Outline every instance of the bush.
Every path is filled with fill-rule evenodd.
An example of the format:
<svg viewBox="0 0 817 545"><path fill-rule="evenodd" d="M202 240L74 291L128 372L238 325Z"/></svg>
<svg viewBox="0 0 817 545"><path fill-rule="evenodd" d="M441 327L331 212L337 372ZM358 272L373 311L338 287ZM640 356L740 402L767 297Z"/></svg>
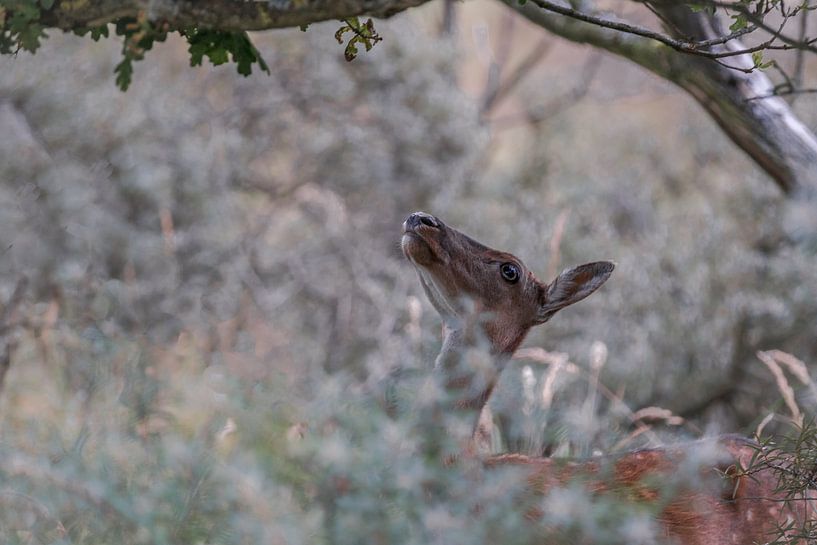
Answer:
<svg viewBox="0 0 817 545"><path fill-rule="evenodd" d="M787 238L781 223L785 205L697 114L688 116L675 145L643 136L655 127L612 106L584 103L535 130L507 161L480 112L456 85L457 50L436 46L404 21L382 27L389 40L347 66L325 27L257 37L273 76L237 80L231 68L188 70L184 44L172 40L139 69L142 74L125 96L110 81L119 53L116 45L52 37L35 58L0 59L0 204L0 292L3 346L11 356L0 399L0 534L7 543L146 544L219 543L532 543L545 526L564 542L652 543L657 529L641 507L631 513L609 498L593 502L579 486L539 499L524 495L516 472L498 471L476 478L469 464L446 465L440 453L458 449L414 408L437 394L422 381L439 346L439 322L398 249L399 224L408 212L426 208L484 242L519 254L535 271L608 257L620 264L606 288L530 337L529 345L571 354L551 383L552 403L541 400L552 366L525 360L508 371L493 406L519 424L496 443L519 451L588 454L654 444L678 429L641 431L634 409L657 404L692 420L687 433L719 425L731 430L754 423L780 398L753 353L776 346L815 362L816 271L814 254ZM546 508L540 525L526 523L520 505ZM559 214L570 210L561 244L551 244ZM606 128L587 133L588 120L613 115ZM797 397L807 412L814 401L806 388ZM29 278L22 301L10 295ZM672 152L672 168L654 162ZM702 180L698 185L674 183L678 177Z"/></svg>

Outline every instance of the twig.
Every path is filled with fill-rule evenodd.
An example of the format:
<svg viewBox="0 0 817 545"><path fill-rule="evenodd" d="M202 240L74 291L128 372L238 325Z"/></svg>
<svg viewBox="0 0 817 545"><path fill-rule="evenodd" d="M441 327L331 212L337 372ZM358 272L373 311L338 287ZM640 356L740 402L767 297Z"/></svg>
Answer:
<svg viewBox="0 0 817 545"><path fill-rule="evenodd" d="M21 303L28 284L28 278L24 276L19 278L13 291L7 303L5 304L0 312L0 333L5 332L5 328L9 327L10 320Z"/></svg>
<svg viewBox="0 0 817 545"><path fill-rule="evenodd" d="M530 72L546 55L552 47L554 42L545 36L535 45L509 77L503 82L497 85L495 92L484 101L482 111L483 114L489 113L495 106L503 101L506 97Z"/></svg>
<svg viewBox="0 0 817 545"><path fill-rule="evenodd" d="M0 343L4 343L0 356L0 392L2 390L7 373L10 368L12 356L17 344L15 340L10 335L13 324L12 319L17 309L21 305L27 286L29 280L25 277L21 277L18 281L12 294L0 313Z"/></svg>
<svg viewBox="0 0 817 545"><path fill-rule="evenodd" d="M561 241L563 237L567 220L570 213L570 208L567 208L560 212L555 221L553 232L549 244L549 251L550 253L548 261L547 274L546 278L554 278L558 272L560 257Z"/></svg>
<svg viewBox="0 0 817 545"><path fill-rule="evenodd" d="M756 15L745 6L737 3L723 2L715 0L701 0L700 4L732 10L745 16L747 20L754 25L771 34L776 32L774 28L764 22L764 20ZM813 46L817 38L802 41L780 33L778 39L792 48L800 49L814 53L817 53L817 46ZM797 7L791 12L783 14L784 19L790 18L799 12L801 8ZM768 11L763 14L765 17ZM783 6L781 2L781 10Z"/></svg>
<svg viewBox="0 0 817 545"><path fill-rule="evenodd" d="M797 88L802 84L803 79L804 59L804 50L800 49L796 52L795 58L794 73L792 80ZM807 10L800 14L800 26L799 39L802 43L806 41L806 37L808 22L808 17L809 11Z"/></svg>
<svg viewBox="0 0 817 545"><path fill-rule="evenodd" d="M654 7L652 5L649 1L645 1L644 6L660 20L668 30L674 31L678 35L683 35L684 33L675 22L674 22Z"/></svg>
<svg viewBox="0 0 817 545"><path fill-rule="evenodd" d="M792 89L784 91L776 91L772 93L764 95L760 95L752 97L745 99L745 102L780 97L793 95L810 94L817 94L817 88L809 88L807 89Z"/></svg>
<svg viewBox="0 0 817 545"><path fill-rule="evenodd" d="M595 52L587 61L584 66L578 82L573 88L560 96L555 98L551 102L536 109L536 111L502 117L494 120L494 127L498 130L509 128L520 121L524 121L531 124L539 124L555 115L564 111L584 97L587 93L600 65L601 54Z"/></svg>
<svg viewBox="0 0 817 545"><path fill-rule="evenodd" d="M491 106L500 87L502 74L509 57L514 36L514 27L517 19L509 11L505 22L502 26L503 31L498 41L499 48L496 55L492 55L492 59L488 71L488 75L483 93L483 96L481 112L486 112Z"/></svg>
<svg viewBox="0 0 817 545"><path fill-rule="evenodd" d="M444 0L443 9L443 15L440 30L440 35L447 36L453 34L456 28L456 11L455 0Z"/></svg>
<svg viewBox="0 0 817 545"><path fill-rule="evenodd" d="M763 28L775 36L775 30L763 25L753 20L754 26L749 26L726 35L703 41L691 41L672 38L663 34L644 27L629 23L607 19L596 15L587 13L546 0L529 0L535 5L545 10L601 27L654 40L680 52L713 59L738 55L757 51L759 46L731 51L714 52L705 50L714 45L723 44L754 31L758 27ZM790 46L786 48L801 47L812 49L791 39L783 40L781 35L781 40ZM813 48L816 53L817 48Z"/></svg>

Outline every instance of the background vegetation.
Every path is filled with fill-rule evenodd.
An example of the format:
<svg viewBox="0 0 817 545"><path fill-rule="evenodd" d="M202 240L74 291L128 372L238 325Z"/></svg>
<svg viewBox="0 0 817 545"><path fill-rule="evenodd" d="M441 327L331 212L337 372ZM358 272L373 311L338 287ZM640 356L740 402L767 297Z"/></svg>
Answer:
<svg viewBox="0 0 817 545"><path fill-rule="evenodd" d="M272 74L240 79L230 67L190 69L186 42L170 37L123 95L110 78L121 57L120 45L52 35L36 55L0 59L0 357L0 538L5 543L149 544L238 543L529 543L534 527L522 523L515 475L497 471L475 484L466 467L444 467L417 411L400 409L397 419L385 409L387 396L417 400L431 394L422 382L400 382L395 375L424 375L439 347L439 321L399 249L400 222L411 210L427 210L491 246L514 252L544 278L573 263L609 258L619 263L613 278L594 297L562 313L526 341L527 357L514 363L492 404L517 424L495 439L498 450L575 455L611 452L722 431L774 432L792 415L758 350L780 349L806 362L817 362L817 247L799 233L785 198L685 95L630 65L561 42L538 43L547 52L539 66L501 98L487 101L495 67L519 64L528 48L504 49L506 41L535 43L527 24L477 1L459 10L458 32L438 37L439 12L433 5L377 25L386 40L348 65L333 38L337 23L252 36ZM547 524L568 542L651 543L657 539L648 512L635 512L623 524L614 504L591 504L579 487L543 499ZM809 128L817 127L815 98L801 95L793 106ZM795 405L807 413L816 401L810 387L796 391ZM638 410L652 405L667 409L658 424ZM817 67L807 64L804 77L815 79Z"/></svg>

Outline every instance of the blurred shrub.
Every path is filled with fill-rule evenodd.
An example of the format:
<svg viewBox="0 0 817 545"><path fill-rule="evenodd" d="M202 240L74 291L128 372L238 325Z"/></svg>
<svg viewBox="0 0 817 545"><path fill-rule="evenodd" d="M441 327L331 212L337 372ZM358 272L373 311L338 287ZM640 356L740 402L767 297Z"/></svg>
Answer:
<svg viewBox="0 0 817 545"><path fill-rule="evenodd" d="M61 54L4 62L2 125L20 138L2 140L2 200L5 209L0 246L6 249L2 273L7 289L23 271L35 281L38 298L47 299L55 289L84 309L93 309L95 320L130 331L145 331L161 341L175 337L181 330L234 316L248 283L265 287L273 279L279 292L303 292L304 298L320 304L342 300L356 267L366 265L368 277L397 253L382 251L393 244L392 237L374 235L385 228L395 232L406 207L427 202L441 184L457 187L484 140L474 115L451 79L438 77L451 67L454 57L443 49L422 48L408 31L401 32L378 54L349 66L339 58L331 37L318 29L304 39L300 33L270 36L275 77L239 81L227 70L176 71L184 61L181 41L162 48L171 55L167 62L146 64L146 80L124 95L105 84L116 48L66 38L53 43ZM355 306L383 303L354 296ZM314 331L327 331L324 322L308 321ZM363 246L350 230L374 239ZM43 85L44 73L61 85ZM391 291L390 281L378 290ZM64 63L67 54L78 62Z"/></svg>
<svg viewBox="0 0 817 545"><path fill-rule="evenodd" d="M576 161L550 150L550 139L543 144L549 156L557 156L561 165L545 175L536 203L546 202L545 223L535 219L511 220L525 204L509 202L498 222L525 233L543 233L538 238L499 241L497 245L518 249L539 272L550 266L548 245L559 212L568 213L559 267L602 258L614 259L619 264L610 282L585 302L563 312L543 328L535 330L530 342L568 353L590 373L590 340L602 340L610 354L600 380L615 391L624 392L630 406L658 405L684 417L702 422L714 431L735 431L762 417L761 410L771 409L778 398L755 354L759 349L780 348L814 362L817 348L812 326L817 318L817 258L812 249L788 238L784 225L788 205L769 182L747 167L716 131L689 120L684 128L692 143L669 152L665 143L634 130L621 132L633 121L620 117L610 121L608 130L587 131L582 135L560 132L558 144L601 163L588 168L609 173L592 180L584 178ZM583 379L572 388L562 382L557 388L557 405L569 413L586 399L587 383ZM577 119L594 118L604 106L588 104L574 114ZM804 389L801 401L812 410L817 399ZM517 177L533 176L522 165ZM608 149L613 141L617 152Z"/></svg>
<svg viewBox="0 0 817 545"><path fill-rule="evenodd" d="M529 344L570 353L575 371L554 374L548 407L541 400L551 369L525 362L510 370L494 404L525 433L504 432L514 450L590 453L660 440L660 432L632 437L632 408L658 403L706 425L745 426L779 398L753 355L756 350L777 347L817 362L813 325L817 308L815 255L787 240L780 224L784 204L700 115L687 115L674 140L653 138L659 128L615 105L588 103L520 137L513 161L502 163L477 110L457 87L457 52L394 22L384 43L349 66L340 57L330 29L276 33L257 39L273 76L238 80L230 69L188 69L184 44L173 40L159 48L127 94L120 94L110 82L119 48L54 36L35 57L0 60L0 237L0 301L5 301L23 274L32 282L13 335L17 346L0 400L0 504L0 532L8 543L529 543L538 527L521 523L521 504L545 502L547 526L564 542L653 543L655 527L641 510L623 524L616 502L591 503L579 488L541 499L520 496L518 475L499 471L474 480L467 466L446 467L429 441L428 425L411 406L428 392L394 378L396 368L420 377L438 348L439 323L398 248L399 223L409 211L426 208L488 244L515 252L537 271L608 257L620 266L603 290L531 336ZM559 213L569 211L557 263L550 244ZM395 419L383 406L393 387L408 400ZM603 341L609 355L593 367L592 340Z"/></svg>

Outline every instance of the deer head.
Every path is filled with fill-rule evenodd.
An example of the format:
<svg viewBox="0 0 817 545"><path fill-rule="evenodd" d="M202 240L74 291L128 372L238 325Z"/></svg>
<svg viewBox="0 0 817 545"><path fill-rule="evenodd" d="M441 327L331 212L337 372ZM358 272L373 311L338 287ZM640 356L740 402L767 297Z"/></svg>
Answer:
<svg viewBox="0 0 817 545"><path fill-rule="evenodd" d="M780 468L787 468L790 461L768 460L763 448L745 439L729 435L685 445L634 451L583 460L561 460L512 454L486 457L485 467L519 466L528 469L528 490L546 495L577 477L595 494L625 492L621 502L661 501L662 505L657 521L671 542L686 545L736 545L765 542L796 524L813 524L817 507L817 496L810 492L799 501L784 504L785 494L779 490ZM436 367L442 372L454 403L439 408L466 410L477 416L488 398L505 359L518 347L531 327L546 322L561 309L588 297L608 279L615 265L606 261L590 263L565 270L548 284L539 281L518 258L508 253L490 249L428 214L415 211L403 223L402 250L415 267L427 296L444 320L446 336ZM493 373L483 374L457 355L476 340L468 329L478 329L489 342L495 365ZM662 490L660 483L677 481L680 475L683 482ZM474 451L473 445L464 440L464 455Z"/></svg>
<svg viewBox="0 0 817 545"><path fill-rule="evenodd" d="M442 318L447 330L457 331L479 322L493 352L497 354L512 354L532 327L546 322L558 311L583 299L595 291L608 279L614 268L614 263L607 261L594 262L567 269L548 285L538 280L519 258L509 253L491 249L443 223L440 219L422 212L414 212L403 223L402 250L415 267L427 296Z"/></svg>

